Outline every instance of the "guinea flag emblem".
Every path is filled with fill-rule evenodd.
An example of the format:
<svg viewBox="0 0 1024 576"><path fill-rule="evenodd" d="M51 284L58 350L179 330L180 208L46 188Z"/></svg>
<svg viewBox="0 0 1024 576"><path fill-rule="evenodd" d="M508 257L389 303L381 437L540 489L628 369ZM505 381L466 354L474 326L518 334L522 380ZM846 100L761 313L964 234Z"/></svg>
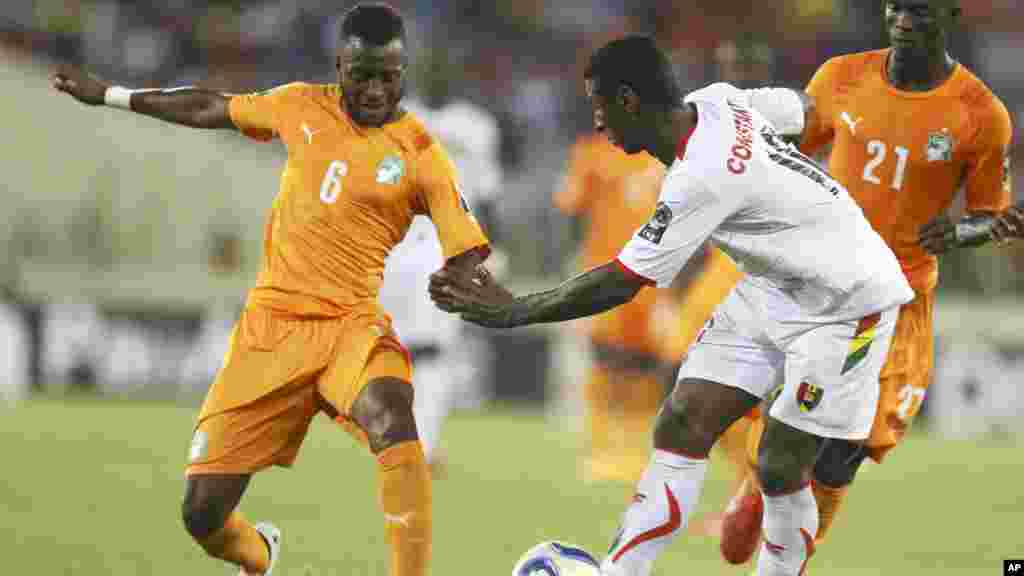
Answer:
<svg viewBox="0 0 1024 576"><path fill-rule="evenodd" d="M808 412L814 409L821 401L823 394L823 389L803 381L798 388L796 397L799 407L802 412Z"/></svg>
<svg viewBox="0 0 1024 576"><path fill-rule="evenodd" d="M881 317L880 313L876 313L861 319L856 327L855 334L851 340L847 357L842 367L841 374L845 374L859 364L867 355L873 341L876 335L876 327Z"/></svg>

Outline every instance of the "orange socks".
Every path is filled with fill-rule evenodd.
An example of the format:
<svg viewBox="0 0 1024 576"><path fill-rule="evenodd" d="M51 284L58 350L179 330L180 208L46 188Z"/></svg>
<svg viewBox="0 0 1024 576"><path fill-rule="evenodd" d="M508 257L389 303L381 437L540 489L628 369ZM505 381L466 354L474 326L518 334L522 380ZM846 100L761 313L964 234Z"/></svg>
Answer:
<svg viewBox="0 0 1024 576"><path fill-rule="evenodd" d="M416 440L395 445L378 454L379 486L381 504L386 526L386 536L391 548L391 576L427 576L431 552L432 538L432 508L431 477L420 443Z"/></svg>
<svg viewBox="0 0 1024 576"><path fill-rule="evenodd" d="M262 574L269 568L269 549L264 539L255 528L236 510L230 515L222 528L199 543L209 555L242 567L246 573L255 575Z"/></svg>
<svg viewBox="0 0 1024 576"><path fill-rule="evenodd" d="M815 481L812 486L813 494L817 503L819 518L819 523L815 539L816 543L819 544L824 540L828 531L839 511L848 491L848 486L837 488L833 488Z"/></svg>

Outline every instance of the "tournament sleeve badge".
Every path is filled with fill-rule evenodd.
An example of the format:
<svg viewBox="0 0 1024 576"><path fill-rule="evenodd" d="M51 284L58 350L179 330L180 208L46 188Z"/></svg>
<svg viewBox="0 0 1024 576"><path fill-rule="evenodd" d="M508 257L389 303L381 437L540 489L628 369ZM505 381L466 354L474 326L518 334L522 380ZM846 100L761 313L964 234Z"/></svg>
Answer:
<svg viewBox="0 0 1024 576"><path fill-rule="evenodd" d="M665 231L668 227L672 220L672 212L668 205L664 202L659 202L651 219L639 232L639 236L655 244L660 244Z"/></svg>
<svg viewBox="0 0 1024 576"><path fill-rule="evenodd" d="M938 132L933 132L929 134L926 149L926 159L928 163L941 162L948 162L952 160L952 155L955 142L948 129L944 129Z"/></svg>

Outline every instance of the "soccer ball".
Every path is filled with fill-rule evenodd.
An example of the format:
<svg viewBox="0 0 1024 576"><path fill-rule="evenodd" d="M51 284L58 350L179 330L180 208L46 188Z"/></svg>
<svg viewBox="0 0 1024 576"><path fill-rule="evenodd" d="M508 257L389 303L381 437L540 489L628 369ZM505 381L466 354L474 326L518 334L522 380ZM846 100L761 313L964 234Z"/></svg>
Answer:
<svg viewBox="0 0 1024 576"><path fill-rule="evenodd" d="M600 576L599 562L588 552L577 546L550 541L538 544L527 551L517 562L511 576Z"/></svg>

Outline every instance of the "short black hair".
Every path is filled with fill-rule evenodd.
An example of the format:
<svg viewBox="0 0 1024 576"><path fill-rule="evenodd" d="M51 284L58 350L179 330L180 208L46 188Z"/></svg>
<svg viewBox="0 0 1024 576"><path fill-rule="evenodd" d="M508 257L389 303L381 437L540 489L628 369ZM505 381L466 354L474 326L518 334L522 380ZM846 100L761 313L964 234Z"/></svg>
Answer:
<svg viewBox="0 0 1024 576"><path fill-rule="evenodd" d="M620 85L630 86L644 103L661 106L665 109L681 106L682 92L669 59L657 46L652 38L642 35L629 35L610 42L593 53L583 76L595 82L595 92L605 98L611 98L615 96Z"/></svg>
<svg viewBox="0 0 1024 576"><path fill-rule="evenodd" d="M343 41L356 36L369 44L377 46L384 46L397 39L405 41L406 35L404 20L399 12L391 6L382 2L368 2L358 4L344 14L341 26L341 36Z"/></svg>

